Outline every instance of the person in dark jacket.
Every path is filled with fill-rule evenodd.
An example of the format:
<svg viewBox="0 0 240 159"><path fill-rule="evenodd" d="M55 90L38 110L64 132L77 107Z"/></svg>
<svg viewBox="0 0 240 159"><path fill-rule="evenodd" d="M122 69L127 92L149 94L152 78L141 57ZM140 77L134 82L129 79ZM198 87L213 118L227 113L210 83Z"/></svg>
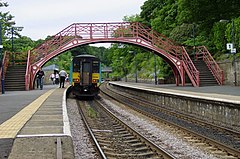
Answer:
<svg viewBox="0 0 240 159"><path fill-rule="evenodd" d="M40 69L36 75L37 77L37 88L39 88L39 85L41 90L43 89L43 83L44 75L45 75L43 70L40 68Z"/></svg>

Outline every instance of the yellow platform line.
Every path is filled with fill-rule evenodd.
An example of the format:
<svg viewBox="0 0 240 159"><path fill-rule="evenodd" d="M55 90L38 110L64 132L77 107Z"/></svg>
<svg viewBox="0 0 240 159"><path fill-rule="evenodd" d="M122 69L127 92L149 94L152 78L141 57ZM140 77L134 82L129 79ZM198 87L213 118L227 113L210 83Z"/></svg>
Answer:
<svg viewBox="0 0 240 159"><path fill-rule="evenodd" d="M53 93L55 89L52 89L42 95L27 106L11 118L0 125L0 138L15 138L15 137L20 130L25 124L39 108L48 97Z"/></svg>

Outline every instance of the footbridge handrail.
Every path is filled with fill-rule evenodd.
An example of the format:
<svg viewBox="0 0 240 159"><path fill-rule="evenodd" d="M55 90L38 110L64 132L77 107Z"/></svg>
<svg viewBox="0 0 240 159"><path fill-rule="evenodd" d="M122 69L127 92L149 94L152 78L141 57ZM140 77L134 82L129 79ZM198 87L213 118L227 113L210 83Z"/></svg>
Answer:
<svg viewBox="0 0 240 159"><path fill-rule="evenodd" d="M1 87L5 84L1 82L4 82L7 68L8 67L9 59L9 54L11 53L7 52L4 52L3 58L1 62L2 62L1 66L4 67L0 69L0 80L1 86L0 84L1 92L3 88ZM3 74L2 72L3 70Z"/></svg>
<svg viewBox="0 0 240 159"><path fill-rule="evenodd" d="M219 85L223 85L224 79L224 73L222 69L221 69L208 50L205 46L198 46L200 47L196 47L196 54L195 56L196 60L201 59L206 63L209 69L210 70L217 81Z"/></svg>
<svg viewBox="0 0 240 159"><path fill-rule="evenodd" d="M31 53L29 49L27 56L27 63L26 67L25 80L25 90L29 90L30 76L30 71L31 73L30 66L30 55Z"/></svg>
<svg viewBox="0 0 240 159"><path fill-rule="evenodd" d="M51 37L48 40L31 51L33 56L36 61L42 58L53 51L57 48L69 42L74 39L86 40L97 39L103 39L101 40L111 39L113 40L123 38L137 38L142 39L164 50L170 54L176 57L181 53L181 47L178 46L172 41L166 37L146 26L138 22L117 22L115 23L75 23L62 30L62 31Z"/></svg>
<svg viewBox="0 0 240 159"><path fill-rule="evenodd" d="M165 36L140 23L135 23L136 26L136 30L138 30L138 35L135 35L141 38L146 40L146 41L150 42L154 45L164 50L170 54L178 58L182 51L181 47L171 40Z"/></svg>
<svg viewBox="0 0 240 159"><path fill-rule="evenodd" d="M51 37L42 44L37 47L31 51L31 64L37 63L43 59L42 64L45 57L52 57L56 55L55 52L64 51L71 48L74 44L75 46L79 43L84 44L99 42L123 42L137 44L150 48L156 48L156 50L164 52L164 56L170 60L181 71L182 81L184 76L184 72L178 67L184 66L188 75L194 86L199 86L199 81L198 72L192 63L192 62L185 49L179 45L175 43L168 38L155 31L148 27L138 22L116 22L112 23L75 23L67 27L55 35ZM183 62L185 64L178 64Z"/></svg>
<svg viewBox="0 0 240 159"><path fill-rule="evenodd" d="M7 68L9 64L10 52L5 52L3 58L2 62L4 63L2 65L4 69L3 71L4 71L3 77L5 78ZM2 69L0 70L2 71ZM2 76L2 72L1 73Z"/></svg>
<svg viewBox="0 0 240 159"><path fill-rule="evenodd" d="M189 77L194 87L195 86L200 86L199 72L196 68L188 54L185 48L178 45L166 37L155 31L150 29L151 28L147 28L140 23L137 23L138 27L137 28L139 31L140 29L138 37L139 36L144 39L147 39L147 41L151 41L153 45L155 45L164 50L170 54L178 58L183 61L185 70Z"/></svg>
<svg viewBox="0 0 240 159"><path fill-rule="evenodd" d="M186 67L185 69L191 81L194 86L198 86L199 88L200 84L199 71L197 69L189 56L185 48L186 47L182 47L183 50L182 55L182 60L183 60L185 65L183 66Z"/></svg>

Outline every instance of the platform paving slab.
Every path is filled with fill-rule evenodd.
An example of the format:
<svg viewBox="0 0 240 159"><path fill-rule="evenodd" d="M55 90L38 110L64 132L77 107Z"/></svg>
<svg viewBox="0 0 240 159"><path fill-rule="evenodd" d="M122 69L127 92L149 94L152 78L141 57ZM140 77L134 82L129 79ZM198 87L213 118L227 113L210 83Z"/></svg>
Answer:
<svg viewBox="0 0 240 159"><path fill-rule="evenodd" d="M47 86L42 90L22 91L6 91L5 94L1 94L0 97L0 125L1 136L4 138L0 138L0 159L6 159L11 151L14 139L15 138L7 138L10 136L14 136L16 135L16 131L19 131L18 126L22 124L21 123L20 121L16 122L12 122L8 121L7 123L11 125L3 124L3 123L12 118L14 119L13 116L23 109L39 97L48 91L55 88L57 86ZM24 114L25 117L21 118L17 118L20 120L23 119L28 115ZM17 127L12 127L12 126L16 126L14 125L17 124ZM2 126L5 125L6 127Z"/></svg>
<svg viewBox="0 0 240 159"><path fill-rule="evenodd" d="M39 90L21 91L6 91L5 94L0 94L0 124L1 124L12 117L25 107L31 103L36 99L48 91L57 87L56 85L44 85L44 86L43 90Z"/></svg>
<svg viewBox="0 0 240 159"><path fill-rule="evenodd" d="M74 158L74 154L72 141L71 136L64 134L63 109L63 96L65 89L56 89L41 105L36 113L32 117L25 125L18 134L14 142L12 150L9 157L10 159L21 158L56 158L57 151L56 148L57 147L56 142L57 138L61 138L62 148L62 152L63 158L70 159Z"/></svg>
<svg viewBox="0 0 240 159"><path fill-rule="evenodd" d="M7 138L3 139L0 139L0 146L1 144L0 149L0 159L7 159L9 154L11 151L12 146L14 139L10 138L9 139Z"/></svg>
<svg viewBox="0 0 240 159"><path fill-rule="evenodd" d="M57 134L62 134L63 130L63 127L61 126L53 126L51 123L51 126L39 126L41 127L33 126L27 126L22 130L21 131L19 134L20 136L22 135L29 136L40 135L38 136L45 135L51 136L53 133L54 135Z"/></svg>
<svg viewBox="0 0 240 159"><path fill-rule="evenodd" d="M15 139L11 154L10 153L9 159L56 159L57 157L57 137L28 137L26 138L17 138ZM63 136L65 137L61 137L62 157L62 158L67 159L74 159L73 147L72 138L68 136Z"/></svg>
<svg viewBox="0 0 240 159"><path fill-rule="evenodd" d="M17 103L16 101L11 101L11 99L14 100L16 96L23 94L30 97L27 101L25 97L19 98L20 104L22 108L6 121L2 120L3 122L0 126L0 159L4 158L57 158L53 155L56 155L54 145L56 138L61 138L62 142L62 151L63 158L74 158L71 135L69 133L68 128L63 126L68 123L68 121L63 114L63 106L65 101L63 95L65 93L65 89L54 88L44 91L40 91L41 93L37 91L17 92L11 94L0 96L0 100L5 99L5 103L9 103L13 105ZM24 104L29 104L25 107ZM29 93L33 93L30 96ZM39 96L35 95L39 93ZM7 95L10 98L6 98ZM23 100L24 102L20 101ZM7 145L9 146L2 146Z"/></svg>
<svg viewBox="0 0 240 159"><path fill-rule="evenodd" d="M53 93L54 89L48 91L35 100L12 117L11 118L0 125L0 139L5 138L15 138L17 134L22 128L26 123L33 115L39 108L41 105L48 97L50 95Z"/></svg>

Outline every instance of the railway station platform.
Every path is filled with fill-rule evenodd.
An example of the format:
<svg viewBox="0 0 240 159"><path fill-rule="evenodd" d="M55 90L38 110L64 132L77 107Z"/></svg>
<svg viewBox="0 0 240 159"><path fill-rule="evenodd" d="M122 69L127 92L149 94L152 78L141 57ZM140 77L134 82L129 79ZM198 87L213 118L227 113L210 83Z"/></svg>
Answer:
<svg viewBox="0 0 240 159"><path fill-rule="evenodd" d="M45 85L43 90L20 91L6 92L6 94L0 95L0 111L1 115L0 120L0 158L10 158L8 159L27 158L74 158L73 147L66 107L66 89L60 88L56 85Z"/></svg>
<svg viewBox="0 0 240 159"><path fill-rule="evenodd" d="M110 82L110 83L122 86L139 89L162 93L166 94L177 95L181 96L186 97L210 100L214 101L232 103L236 104L240 104L240 87L228 86L207 86L203 87L183 86L177 86L173 84L159 85L141 83L125 82L113 81L115 82Z"/></svg>
<svg viewBox="0 0 240 159"><path fill-rule="evenodd" d="M200 120L204 120L207 122L228 128L238 132L240 131L240 87L226 86L216 86L196 87L188 86L162 85L147 84L116 81L111 81L113 82L109 82L109 85L117 90L126 92L131 94L140 100L143 99L162 107L188 115Z"/></svg>
<svg viewBox="0 0 240 159"><path fill-rule="evenodd" d="M143 99L155 104L172 110L177 111L201 120L203 119L214 124L232 129L236 131L240 131L240 87L226 86L217 86L197 87L187 86L163 85L145 84L141 83L121 82L109 82L110 86L120 91L124 91L129 93L135 96L139 99Z"/></svg>

